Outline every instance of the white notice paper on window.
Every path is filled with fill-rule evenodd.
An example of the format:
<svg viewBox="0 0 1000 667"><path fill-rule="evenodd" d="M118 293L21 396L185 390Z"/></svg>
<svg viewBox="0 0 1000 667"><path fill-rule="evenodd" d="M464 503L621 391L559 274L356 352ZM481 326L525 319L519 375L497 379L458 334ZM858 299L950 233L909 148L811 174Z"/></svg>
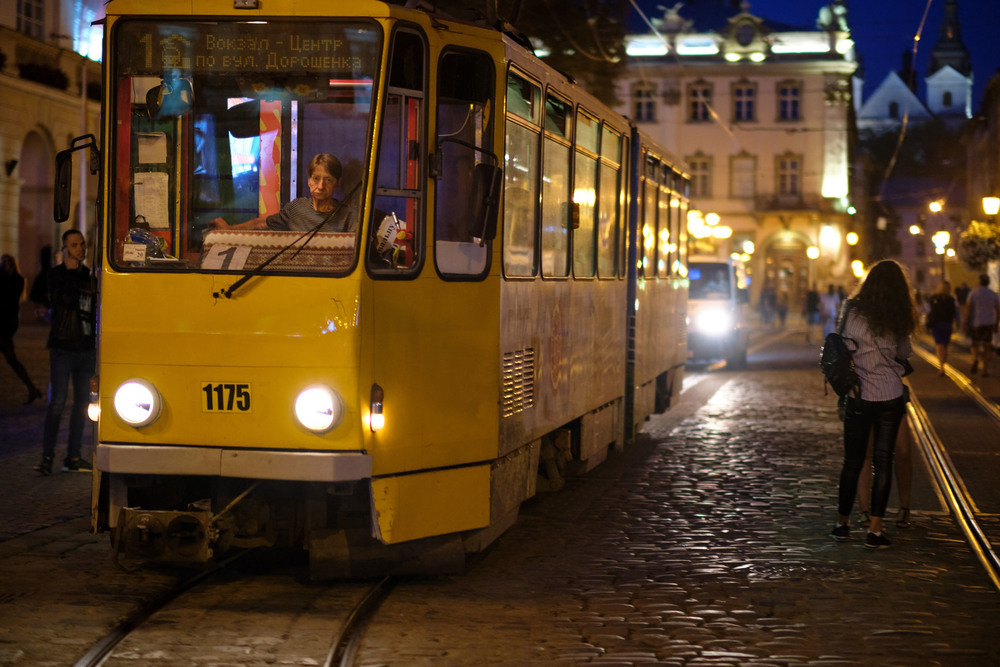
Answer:
<svg viewBox="0 0 1000 667"><path fill-rule="evenodd" d="M166 162L167 158L167 142L165 133L137 133L138 162L141 164L162 164Z"/></svg>
<svg viewBox="0 0 1000 667"><path fill-rule="evenodd" d="M161 172L134 173L134 188L135 212L136 216L142 215L152 229L167 229L169 225L168 204L168 174Z"/></svg>

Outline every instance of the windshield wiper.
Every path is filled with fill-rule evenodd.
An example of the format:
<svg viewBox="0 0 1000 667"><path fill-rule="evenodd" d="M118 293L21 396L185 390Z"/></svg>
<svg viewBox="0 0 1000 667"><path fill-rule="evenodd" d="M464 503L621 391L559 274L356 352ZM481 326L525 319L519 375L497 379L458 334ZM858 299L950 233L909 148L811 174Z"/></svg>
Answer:
<svg viewBox="0 0 1000 667"><path fill-rule="evenodd" d="M344 198L328 214L322 221L280 249L252 270L243 274L243 276L229 287L212 293L214 298L226 297L231 298L236 290L256 275L260 275L264 269L284 253L301 241L305 239L290 259L294 259L299 253L333 217L354 195L361 184L360 180Z"/></svg>

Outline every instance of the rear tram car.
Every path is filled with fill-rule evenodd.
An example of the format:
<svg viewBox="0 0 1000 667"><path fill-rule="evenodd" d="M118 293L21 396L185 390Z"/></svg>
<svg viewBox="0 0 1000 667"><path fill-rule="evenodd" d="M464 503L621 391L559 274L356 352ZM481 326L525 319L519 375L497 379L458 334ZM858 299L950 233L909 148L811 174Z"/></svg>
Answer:
<svg viewBox="0 0 1000 667"><path fill-rule="evenodd" d="M687 174L681 164L568 79L541 63L515 39L489 26L369 0L326 2L227 0L113 0L107 5L103 142L80 139L58 157L57 219L67 217L73 153L87 148L99 172L100 336L92 410L97 416L93 512L94 529L110 532L118 554L147 561L202 562L234 547L285 546L307 548L316 576L353 576L383 569L422 569L430 561L451 567L487 545L515 521L520 504L542 485L556 489L567 471L586 471L627 440L651 413L665 409L680 384L685 359ZM307 164L316 153L334 154L342 166L336 197L342 228L321 223L305 229L241 228L239 222L276 214L291 200L309 196Z"/></svg>

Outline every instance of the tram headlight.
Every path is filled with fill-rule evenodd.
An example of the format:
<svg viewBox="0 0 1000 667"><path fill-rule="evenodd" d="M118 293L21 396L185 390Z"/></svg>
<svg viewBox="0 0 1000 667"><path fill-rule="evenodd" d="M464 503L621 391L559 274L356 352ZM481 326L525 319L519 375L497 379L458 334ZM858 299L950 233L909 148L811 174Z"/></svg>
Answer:
<svg viewBox="0 0 1000 667"><path fill-rule="evenodd" d="M149 425L157 419L161 411L162 403L161 397L153 385L144 379L133 378L120 385L114 396L114 404L117 415L125 422L134 427L139 428Z"/></svg>
<svg viewBox="0 0 1000 667"><path fill-rule="evenodd" d="M731 313L724 309L720 308L710 308L698 312L695 318L695 328L702 333L710 335L721 335L731 331L733 324L733 319Z"/></svg>
<svg viewBox="0 0 1000 667"><path fill-rule="evenodd" d="M327 432L339 424L343 415L343 404L338 394L325 385L317 384L305 388L296 398L294 407L295 415L301 425L308 430L318 433Z"/></svg>

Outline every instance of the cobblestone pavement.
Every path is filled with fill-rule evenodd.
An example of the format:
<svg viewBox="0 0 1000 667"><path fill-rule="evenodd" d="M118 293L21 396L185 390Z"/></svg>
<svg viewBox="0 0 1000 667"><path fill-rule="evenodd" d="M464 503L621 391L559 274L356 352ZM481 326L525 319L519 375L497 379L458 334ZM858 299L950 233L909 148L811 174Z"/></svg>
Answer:
<svg viewBox="0 0 1000 667"><path fill-rule="evenodd" d="M563 491L528 503L517 526L464 577L411 584L396 591L384 604L362 650L366 665L588 663L618 665L982 665L999 665L1000 595L977 564L949 515L932 502L915 512L913 529L892 531L893 548L873 552L863 548L863 532L855 530L849 543L836 543L827 536L836 513L835 498L841 451L841 431L834 404L816 384L815 350L792 346L785 352L801 355L796 369L768 370L719 375L702 381L711 399L688 416L670 414L652 419L637 445ZM917 475L921 496L934 497L926 475Z"/></svg>
<svg viewBox="0 0 1000 667"><path fill-rule="evenodd" d="M42 427L47 406L45 397L48 385L48 353L45 346L48 333L48 324L30 321L21 325L15 337L16 354L35 384L43 393L43 397L29 405L24 404L28 391L6 364L0 359L0 478L3 482L0 497L0 540L29 532L74 517L85 517L89 515L90 474L58 474L41 479L32 469L41 457ZM56 449L56 469L65 455L68 434L69 406L63 413L62 426ZM83 439L83 456L92 456L93 427L88 420Z"/></svg>
<svg viewBox="0 0 1000 667"><path fill-rule="evenodd" d="M789 337L751 357L749 370L737 373L711 371L695 379L667 414L650 419L639 441L558 493L541 495L525 504L519 522L460 576L408 580L393 591L366 632L360 665L492 665L563 664L715 666L934 665L1000 665L1000 599L939 500L922 465L917 465L913 529L890 529L893 548L874 552L863 549L861 530L843 545L830 540L841 452L841 432L832 398L823 396L813 347ZM0 404L5 427L14 424L16 446L0 453L0 506L0 665L68 664L60 659L39 660L39 645L59 646L60 638L109 616L86 608L87 591L119 590L122 604L161 589L165 577L154 572L127 574L112 568L106 538L86 534L86 520L61 518L86 515L89 476L66 474L40 479L29 472L37 455L38 407L8 409L6 397ZM254 657L218 653L217 665L264 665ZM85 646L73 644L52 652L60 656L81 654ZM4 594L2 581L18 581L18 595ZM281 604L272 609L247 610L278 614Z"/></svg>

